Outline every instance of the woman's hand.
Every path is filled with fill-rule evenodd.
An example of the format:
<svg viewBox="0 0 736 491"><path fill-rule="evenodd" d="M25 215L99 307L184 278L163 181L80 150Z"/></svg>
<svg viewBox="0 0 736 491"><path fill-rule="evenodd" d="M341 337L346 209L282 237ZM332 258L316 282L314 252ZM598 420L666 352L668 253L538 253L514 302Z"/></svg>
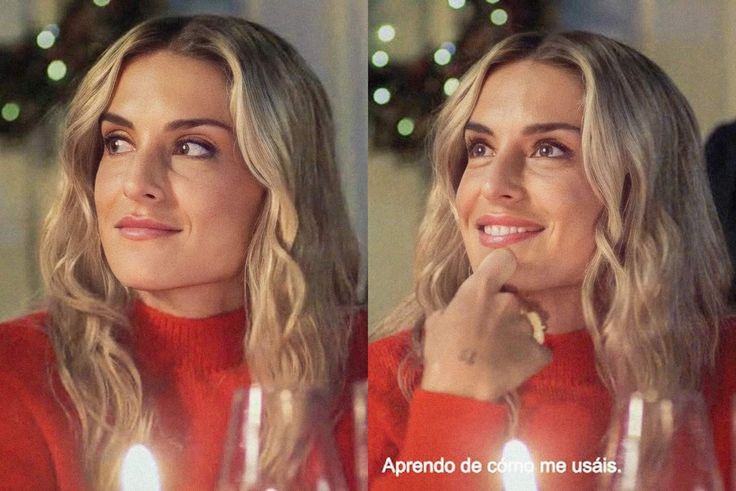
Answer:
<svg viewBox="0 0 736 491"><path fill-rule="evenodd" d="M498 249L491 252L481 263L475 272L461 285L452 301L444 310L433 313L426 319L424 345L424 370L421 387L426 390L490 401L495 401L507 392L516 388L551 361L551 351L534 341L531 325L522 314L522 305L516 295L500 291L504 283L509 279L516 269L516 258L508 249Z"/></svg>

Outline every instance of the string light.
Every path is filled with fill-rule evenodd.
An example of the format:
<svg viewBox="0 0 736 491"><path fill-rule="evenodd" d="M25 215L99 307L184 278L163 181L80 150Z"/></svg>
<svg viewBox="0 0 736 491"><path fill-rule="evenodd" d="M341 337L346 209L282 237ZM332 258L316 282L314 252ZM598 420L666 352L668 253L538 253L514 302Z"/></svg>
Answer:
<svg viewBox="0 0 736 491"><path fill-rule="evenodd" d="M66 76L67 71L67 67L65 63L61 60L54 60L48 65L47 70L47 75L50 79L54 81L58 81L62 79Z"/></svg>
<svg viewBox="0 0 736 491"><path fill-rule="evenodd" d="M446 48L441 48L434 52L434 61L439 65L447 65L451 61L452 55Z"/></svg>
<svg viewBox="0 0 736 491"><path fill-rule="evenodd" d="M499 2L499 0L486 0L487 3L491 4L495 4Z"/></svg>
<svg viewBox="0 0 736 491"><path fill-rule="evenodd" d="M111 0L93 0L93 3L97 6L99 7L103 7L108 6Z"/></svg>
<svg viewBox="0 0 736 491"><path fill-rule="evenodd" d="M48 49L54 45L56 38L54 34L50 30L44 29L38 34L36 38L36 42L39 47L43 49Z"/></svg>
<svg viewBox="0 0 736 491"><path fill-rule="evenodd" d="M448 0L448 3L451 8L456 9L460 9L464 7L466 2L464 1L466 0Z"/></svg>
<svg viewBox="0 0 736 491"><path fill-rule="evenodd" d="M0 112L0 114L5 121L10 122L15 121L19 117L20 113L20 106L16 103L10 102L5 104L4 104Z"/></svg>
<svg viewBox="0 0 736 491"><path fill-rule="evenodd" d="M383 87L382 87L375 90L373 94L373 101L380 105L383 105L389 102L391 98L391 94L389 90Z"/></svg>
<svg viewBox="0 0 736 491"><path fill-rule="evenodd" d="M443 42L440 47L445 49L450 52L451 55L454 55L456 52L456 47L454 43L450 42Z"/></svg>
<svg viewBox="0 0 736 491"><path fill-rule="evenodd" d="M492 11L490 15L490 19L493 24L499 26L503 25L507 22L508 18L508 13L503 9L499 8Z"/></svg>
<svg viewBox="0 0 736 491"><path fill-rule="evenodd" d="M414 132L415 126L414 120L410 118L406 117L400 120L397 124L397 130L399 134L406 137L410 135Z"/></svg>
<svg viewBox="0 0 736 491"><path fill-rule="evenodd" d="M375 66L380 68L386 66L389 62L389 55L385 51L379 50L373 54L372 59L372 64Z"/></svg>
<svg viewBox="0 0 736 491"><path fill-rule="evenodd" d="M445 95L450 96L456 91L459 85L459 80L456 78L450 78L445 81L445 82L443 86L443 90L445 94Z"/></svg>
<svg viewBox="0 0 736 491"><path fill-rule="evenodd" d="M380 41L384 42L388 42L392 41L395 37L396 32L394 27L389 24L385 24L380 26L377 31L377 35Z"/></svg>

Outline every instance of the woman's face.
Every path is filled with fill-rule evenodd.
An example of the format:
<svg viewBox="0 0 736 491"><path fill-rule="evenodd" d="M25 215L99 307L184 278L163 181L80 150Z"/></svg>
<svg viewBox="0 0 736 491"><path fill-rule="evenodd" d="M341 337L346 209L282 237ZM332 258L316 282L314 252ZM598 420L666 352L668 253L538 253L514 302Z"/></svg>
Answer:
<svg viewBox="0 0 736 491"><path fill-rule="evenodd" d="M594 225L602 209L584 173L581 140L583 88L578 77L563 69L531 61L520 61L496 69L485 81L479 99L465 128L468 162L457 191L456 200L462 236L472 267L476 268L484 257L494 248L509 248L518 259L518 268L507 285L521 292L547 291L556 288L579 287L594 249Z"/></svg>
<svg viewBox="0 0 736 491"><path fill-rule="evenodd" d="M135 57L124 66L110 103L99 121L105 149L96 176L94 193L100 237L107 260L115 276L125 285L137 290L146 302L193 316L239 307L243 302L242 275L246 253L262 205L264 190L246 168L237 144L229 108L228 92L224 76L215 64L163 50Z"/></svg>

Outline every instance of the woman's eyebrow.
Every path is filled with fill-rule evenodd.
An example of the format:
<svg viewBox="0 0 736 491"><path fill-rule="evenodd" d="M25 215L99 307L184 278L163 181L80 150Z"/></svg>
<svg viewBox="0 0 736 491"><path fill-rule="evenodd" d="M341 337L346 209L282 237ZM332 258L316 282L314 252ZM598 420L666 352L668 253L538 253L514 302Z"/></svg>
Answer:
<svg viewBox="0 0 736 491"><path fill-rule="evenodd" d="M232 128L228 125L220 120L208 118L194 118L192 119L186 119L174 120L166 125L166 129L184 129L207 125L212 126L216 126L232 132Z"/></svg>
<svg viewBox="0 0 736 491"><path fill-rule="evenodd" d="M549 123L542 123L530 125L524 128L523 133L524 135L532 134L549 132L557 130L563 130L574 131L580 133L580 127L576 126L572 124L561 122L553 122Z"/></svg>
<svg viewBox="0 0 736 491"><path fill-rule="evenodd" d="M114 113L108 112L104 112L100 117L100 122L107 121L127 128L134 129L133 123L121 116Z"/></svg>
<svg viewBox="0 0 736 491"><path fill-rule="evenodd" d="M527 135L531 134L542 133L558 130L574 131L580 133L581 129L577 126L569 123L559 122L551 122L549 123L539 123L526 126L523 130L523 134ZM490 135L494 134L490 128L480 123L470 121L464 127L465 131L473 131Z"/></svg>
<svg viewBox="0 0 736 491"><path fill-rule="evenodd" d="M492 130L486 126L482 124L470 121L465 125L464 130L467 131L469 130L490 135L494 135L493 134Z"/></svg>
<svg viewBox="0 0 736 491"><path fill-rule="evenodd" d="M227 130L232 131L231 127L225 123L219 120L211 118L193 118L189 119L181 119L168 122L165 128L168 130L184 129L207 125L219 127ZM101 114L100 121L107 121L130 129L134 129L133 123L127 119L117 114L110 112Z"/></svg>

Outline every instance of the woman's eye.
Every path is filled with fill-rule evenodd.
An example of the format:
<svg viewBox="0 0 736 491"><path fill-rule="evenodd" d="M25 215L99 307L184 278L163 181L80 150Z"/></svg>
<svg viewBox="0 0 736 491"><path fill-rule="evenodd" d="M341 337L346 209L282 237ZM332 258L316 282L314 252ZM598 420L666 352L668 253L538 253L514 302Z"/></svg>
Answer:
<svg viewBox="0 0 736 491"><path fill-rule="evenodd" d="M476 142L474 143L470 143L468 147L468 157L473 158L482 157L490 155L491 151L487 144Z"/></svg>
<svg viewBox="0 0 736 491"><path fill-rule="evenodd" d="M182 141L177 143L175 154L198 158L205 158L213 156L215 152L214 147L203 142L197 142L188 140L190 141Z"/></svg>
<svg viewBox="0 0 736 491"><path fill-rule="evenodd" d="M548 158L559 158L567 156L570 152L565 148L561 146L549 143L544 143L538 146L533 156L537 157Z"/></svg>
<svg viewBox="0 0 736 491"><path fill-rule="evenodd" d="M133 146L129 142L124 139L120 137L115 136L111 136L104 139L104 144L106 149L108 153L112 155L116 154L120 154L129 152L133 150Z"/></svg>

